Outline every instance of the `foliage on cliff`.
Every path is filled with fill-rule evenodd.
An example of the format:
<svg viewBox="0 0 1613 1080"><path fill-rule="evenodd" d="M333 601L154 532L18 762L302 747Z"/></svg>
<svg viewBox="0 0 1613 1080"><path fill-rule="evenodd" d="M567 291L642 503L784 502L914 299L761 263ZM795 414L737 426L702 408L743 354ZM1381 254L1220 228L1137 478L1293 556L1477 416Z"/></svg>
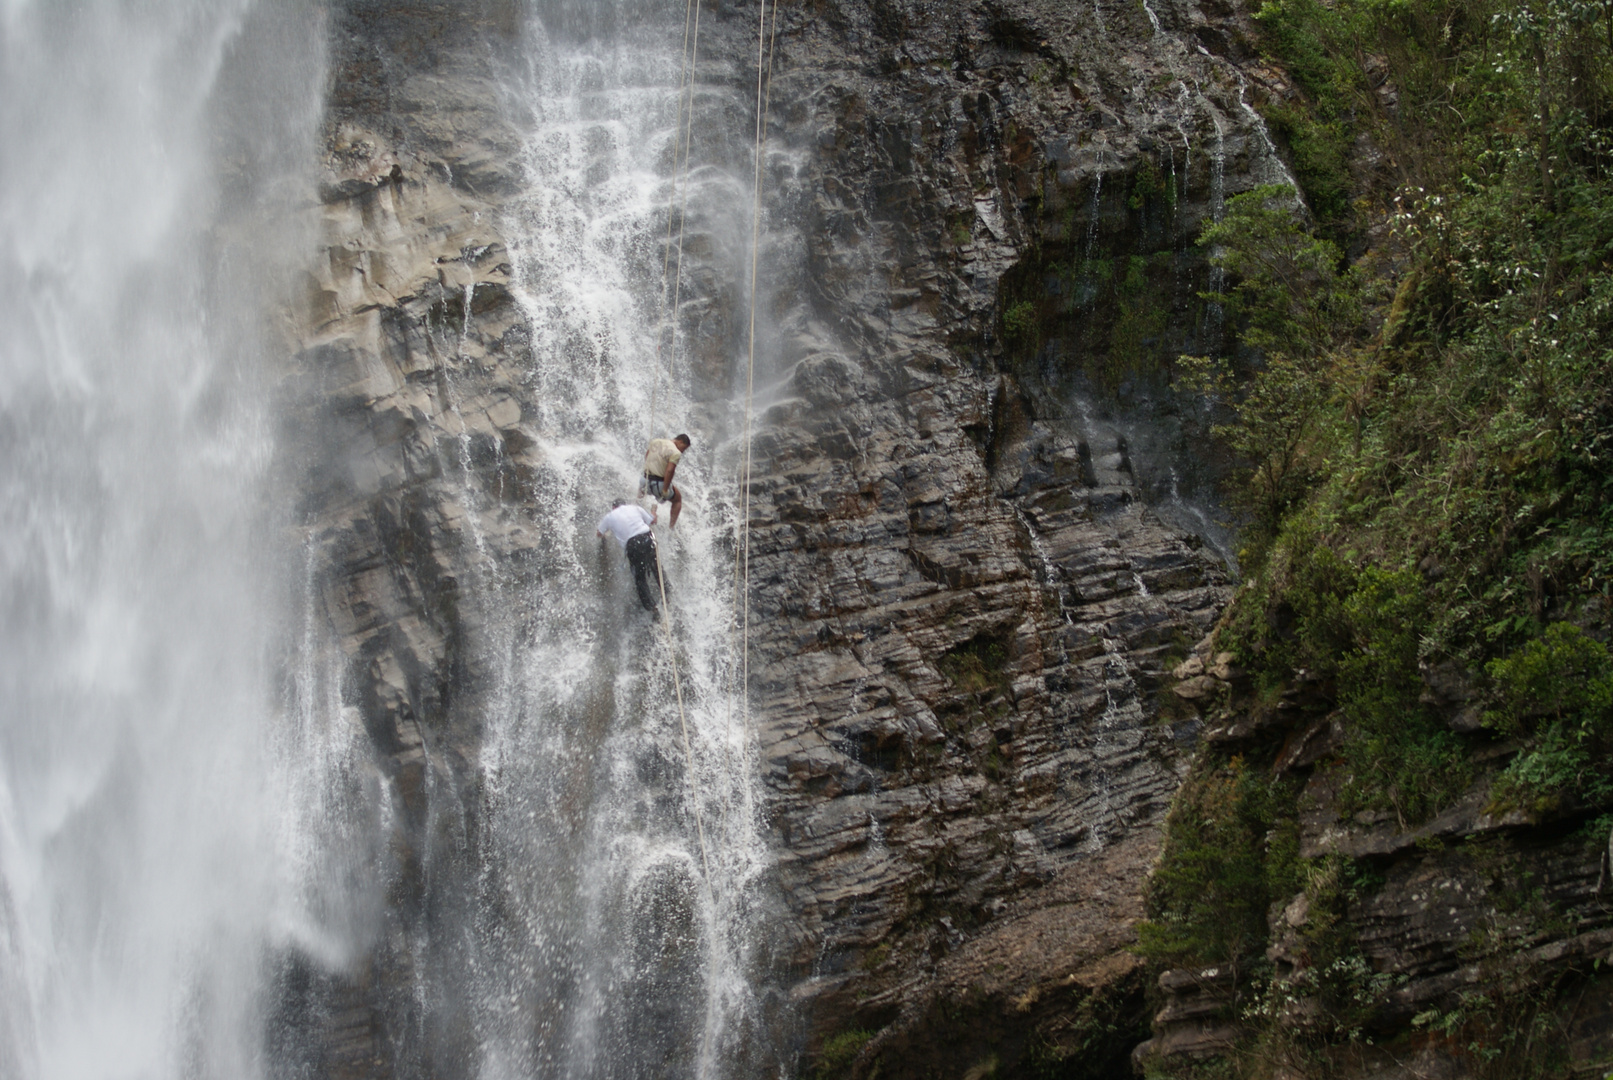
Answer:
<svg viewBox="0 0 1613 1080"><path fill-rule="evenodd" d="M1224 356L1183 359L1197 385L1220 398L1233 419L1215 430L1244 465L1232 496L1245 514L1244 586L1218 637L1250 674L1252 700L1273 699L1301 673L1325 689L1345 734L1330 767L1341 772L1343 810L1392 814L1400 830L1425 822L1456 800L1482 773L1478 750L1518 746L1489 789L1493 812L1594 814L1613 800L1613 665L1605 642L1613 587L1613 3L1566 0L1268 0L1257 16L1269 54L1295 76L1297 94L1267 111L1291 153L1307 207L1284 188L1263 188L1229 201L1225 218L1202 238L1237 283L1230 297L1240 347ZM1265 905L1284 900L1313 871L1273 839L1295 811L1273 782L1252 779L1244 759L1207 748L1173 812L1165 858L1154 879L1145 948L1173 962L1214 963L1259 957L1267 944ZM1429 684L1433 672L1450 671L1473 710L1463 721ZM1381 151L1373 168L1356 151L1363 144Z"/></svg>

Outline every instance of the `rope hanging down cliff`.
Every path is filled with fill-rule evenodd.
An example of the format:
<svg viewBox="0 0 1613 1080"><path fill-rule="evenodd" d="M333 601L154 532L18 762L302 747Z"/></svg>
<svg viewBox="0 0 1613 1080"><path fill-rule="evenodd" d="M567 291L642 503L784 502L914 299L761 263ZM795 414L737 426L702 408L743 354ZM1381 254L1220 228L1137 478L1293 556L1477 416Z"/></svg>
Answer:
<svg viewBox="0 0 1613 1080"><path fill-rule="evenodd" d="M747 371L743 431L743 453L739 481L741 501L736 552L734 613L742 639L738 665L745 731L750 731L748 690L749 580L750 555L749 494L751 475L751 438L754 398L756 295L759 261L762 174L764 166L765 134L769 114L773 49L777 28L777 0L773 4L772 34L768 33L766 0L759 6L757 117L755 136ZM684 213L687 195L689 150L692 138L693 65L698 49L699 0L693 0L686 10L687 110L679 108L683 131L682 165L684 173L680 199L677 167L679 155L675 143L673 197L669 200L668 243L663 264L663 298L666 294L665 275L671 268L673 201L678 201L677 255L670 309L663 309L663 327L670 314L673 345L668 357L668 378L670 386L675 355L677 303L680 295ZM661 619L671 665L694 814L707 890L711 889L709 855L694 772L694 762L664 576L657 565ZM650 434L654 436L662 334L658 332L656 369L652 377Z"/></svg>
<svg viewBox="0 0 1613 1080"><path fill-rule="evenodd" d="M667 370L669 386L672 382L677 336L676 314L680 298L685 216L687 201L689 152L692 139L693 96L698 54L700 11L700 0L686 0L685 30L679 84L679 110L674 135L673 183L668 202L667 235L663 259L662 300L661 320L656 333L656 357L653 372L648 438L654 438L661 359L662 340L670 324L671 335L668 343ZM676 270L673 274L673 228L677 222ZM669 274L671 296L668 304Z"/></svg>
<svg viewBox="0 0 1613 1080"><path fill-rule="evenodd" d="M748 689L750 542L750 488L751 482L756 318L763 174L765 164L766 132L770 109L771 79L778 18L778 2L774 0L771 32L767 32L767 2L762 0L759 13L757 115L754 157L754 167L746 388L742 441L743 453L739 482L741 506L739 520L740 542L736 544L735 588L736 594L734 605L742 639L738 668L743 724L746 733L751 732ZM763 55L764 37L766 41L766 63L764 76Z"/></svg>
<svg viewBox="0 0 1613 1080"><path fill-rule="evenodd" d="M759 6L757 120L755 132L748 338L742 452L738 481L738 510L735 527L736 536L730 623L730 682L725 711L725 729L728 735L724 753L724 772L732 771L728 748L732 742L733 699L738 695L742 703L742 726L747 739L751 732L748 690L750 539L749 514L755 347L756 291L758 277L762 179L765 161L766 132L770 106L771 77L778 16L777 0L772 5L772 30L767 29L767 0L763 0ZM729 811L728 790L725 786L723 808L725 822Z"/></svg>
<svg viewBox="0 0 1613 1080"><path fill-rule="evenodd" d="M698 43L700 0L686 0L685 38L680 93L679 121L682 127L682 174L680 191L678 131L674 135L673 189L669 198L668 217L668 240L663 261L663 304L666 299L667 276L672 262L672 228L675 204L678 224L676 271L672 280L671 314L672 346L668 354L668 380L671 385L676 337L676 319L683 249L683 222L687 194L689 149L692 138L693 91ZM710 864L683 695L675 642L667 600L664 572L657 558L656 575L660 593L660 612L672 672L693 815L700 849L704 882L709 896L712 889ZM652 379L649 437L654 437L660 366L661 339L668 320L668 309L663 305L662 324L657 333L656 357Z"/></svg>

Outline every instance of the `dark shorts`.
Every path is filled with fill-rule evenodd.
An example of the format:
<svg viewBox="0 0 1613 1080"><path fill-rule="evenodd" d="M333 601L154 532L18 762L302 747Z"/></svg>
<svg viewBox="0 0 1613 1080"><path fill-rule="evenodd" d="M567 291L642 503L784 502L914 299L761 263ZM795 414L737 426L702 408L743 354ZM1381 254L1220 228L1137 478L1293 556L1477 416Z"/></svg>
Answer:
<svg viewBox="0 0 1613 1080"><path fill-rule="evenodd" d="M669 501L671 496L666 492L663 478L645 475L644 480L644 490L658 501L663 502Z"/></svg>

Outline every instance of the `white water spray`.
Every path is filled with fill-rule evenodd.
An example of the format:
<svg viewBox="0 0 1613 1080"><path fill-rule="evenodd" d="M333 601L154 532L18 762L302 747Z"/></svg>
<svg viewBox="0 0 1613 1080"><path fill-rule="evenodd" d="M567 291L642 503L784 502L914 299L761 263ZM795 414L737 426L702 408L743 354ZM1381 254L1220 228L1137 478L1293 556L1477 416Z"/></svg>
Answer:
<svg viewBox="0 0 1613 1080"><path fill-rule="evenodd" d="M329 870L321 834L342 816L343 785L365 783L320 660L322 625L294 626L307 563L274 507L272 377L261 304L280 298L280 275L301 254L289 207L306 197L323 81L319 17L295 3L175 3L129 4L8 3L0 20L0 477L0 699L0 1074L31 1080L133 1077L249 1078L260 1075L273 960L287 949L334 958L350 947L352 921L319 879Z"/></svg>
<svg viewBox="0 0 1613 1080"><path fill-rule="evenodd" d="M740 717L731 600L733 405L700 396L696 359L677 333L659 343L662 253L672 176L661 172L679 138L678 58L664 34L576 39L535 26L538 77L523 103L534 119L524 155L527 186L503 224L515 270L513 289L530 330L536 435L544 451L534 511L543 528L530 619L501 628L516 667L483 743L481 765L487 805L473 979L481 1076L581 1078L671 1073L704 1077L753 1074L768 1047L753 977L763 939L756 909L768 854L761 838L758 752ZM675 532L658 526L660 559L668 581L674 640L633 601L620 548L596 541L593 528L614 497L634 494L646 438L688 430L695 442L676 473L685 506ZM701 162L698 144L687 190L687 229L697 233L705 271L740 276L748 231L749 179ZM714 109L714 90L697 88L693 109ZM674 663L683 688L681 710L673 691Z"/></svg>

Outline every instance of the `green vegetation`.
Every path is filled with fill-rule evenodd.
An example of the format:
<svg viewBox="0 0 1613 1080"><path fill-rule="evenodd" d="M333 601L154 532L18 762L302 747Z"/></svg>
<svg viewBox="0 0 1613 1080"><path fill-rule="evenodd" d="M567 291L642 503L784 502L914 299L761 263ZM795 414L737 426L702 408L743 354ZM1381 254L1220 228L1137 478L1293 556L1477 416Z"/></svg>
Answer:
<svg viewBox="0 0 1613 1080"><path fill-rule="evenodd" d="M1258 13L1262 48L1292 74L1299 93L1266 111L1289 151L1307 206L1278 186L1239 195L1201 240L1234 285L1225 298L1236 345L1227 355L1181 358L1191 384L1218 401L1224 421L1213 432L1240 467L1228 496L1243 516L1243 586L1218 635L1251 678L1249 710L1301 698L1310 717L1331 711L1343 735L1325 760L1342 815L1397 831L1416 829L1488 776L1492 812L1593 818L1613 806L1613 661L1607 645L1613 608L1613 1L1594 0L1268 0ZM1315 1048L1348 1044L1380 987L1351 940L1345 912L1375 886L1365 867L1297 857L1295 785L1271 779L1272 747L1238 756L1206 747L1173 808L1139 949L1167 964L1237 964L1252 976L1251 1047L1300 1038ZM1485 1076L1560 1076L1559 1046L1546 1039L1553 988L1471 996L1459 1008L1419 1016L1417 1028L1463 1047ZM1311 914L1296 943L1308 960L1297 975L1265 969L1269 914L1303 891ZM1301 1037L1284 1028L1283 1011L1300 998L1321 1011ZM1215 1064L1229 1076L1265 1075L1254 1050ZM1459 701L1430 692L1433 671L1453 672ZM1376 167L1358 166L1354 149L1365 138L1383 153ZM1523 904L1517 917L1545 933L1534 906Z"/></svg>
<svg viewBox="0 0 1613 1080"><path fill-rule="evenodd" d="M1301 81L1340 75L1369 39L1384 48L1388 77L1402 88L1429 83L1431 66L1455 78L1447 126L1397 113L1397 140L1420 137L1422 173L1439 156L1447 189L1401 187L1392 221L1404 268L1396 281L1362 266L1344 268L1336 246L1307 234L1304 219L1279 189L1264 188L1230 201L1225 220L1205 234L1237 281L1228 304L1243 343L1262 359L1250 370L1219 357L1188 360L1204 386L1227 397L1234 418L1216 431L1245 465L1237 495L1248 516L1244 561L1251 578L1223 640L1269 689L1302 666L1336 680L1352 736L1347 756L1359 777L1383 777L1376 794L1354 784L1360 804L1389 804L1407 825L1435 813L1461 783L1464 748L1418 700L1418 664L1453 658L1506 684L1535 640L1560 653L1569 639L1548 624L1576 620L1603 624L1613 575L1613 346L1613 40L1586 30L1603 9L1460 3L1404 5L1283 3L1261 14ZM1600 714L1544 725L1513 723L1508 731L1539 742L1512 774L1539 799L1555 784L1593 795L1590 778L1567 761L1598 746ZM1320 41L1326 62L1305 51Z"/></svg>
<svg viewBox="0 0 1613 1080"><path fill-rule="evenodd" d="M1334 383L1351 381L1350 333L1360 319L1362 286L1354 272L1339 272L1340 252L1331 242L1307 235L1291 188L1267 185L1229 200L1222 222L1206 229L1200 243L1218 253L1212 258L1238 282L1222 301L1244 344L1261 351L1261 367L1252 375L1227 357L1181 357L1190 385L1235 403L1236 420L1214 430L1247 466L1243 484L1233 494L1236 502L1253 517L1257 540L1276 532L1285 513L1315 484L1325 463L1313 450L1333 417Z"/></svg>
<svg viewBox="0 0 1613 1080"><path fill-rule="evenodd" d="M1600 805L1613 801L1613 663L1608 648L1569 623L1554 623L1541 638L1529 641L1512 655L1491 661L1487 669L1494 681L1496 705L1485 717L1487 723L1507 734L1532 736L1533 745L1511 762L1492 791L1499 808L1517 807L1536 812L1550 812L1567 797Z"/></svg>
<svg viewBox="0 0 1613 1080"><path fill-rule="evenodd" d="M1162 202L1165 207L1174 210L1178 197L1176 188L1153 161L1145 158L1131 179L1127 205L1134 210L1142 210L1157 202Z"/></svg>
<svg viewBox="0 0 1613 1080"><path fill-rule="evenodd" d="M962 699L940 710L939 717L951 731L970 730L993 722L1010 710L1006 695L1012 680L1007 667L1009 651L1001 638L988 632L979 635L951 649L938 660L937 667L962 695ZM972 754L981 773L993 781L1001 779L1005 760L995 734L989 734L980 742L972 742Z"/></svg>
<svg viewBox="0 0 1613 1080"><path fill-rule="evenodd" d="M1165 333L1170 316L1175 252L1167 249L1140 254L1092 257L1063 248L1039 252L1038 258L1024 263L1005 281L1001 332L1004 343L1020 365L1030 362L1051 342L1072 374L1079 371L1094 383L1113 391L1130 378L1159 379L1170 357ZM1134 187L1135 197L1167 205L1168 183L1156 190L1144 182ZM1043 379L1054 373L1043 369Z"/></svg>
<svg viewBox="0 0 1613 1080"><path fill-rule="evenodd" d="M1168 310L1153 294L1148 281L1149 260L1142 256L1131 256L1123 260L1125 271L1117 286L1117 315L1111 332L1107 368L1103 375L1103 382L1112 386L1129 373L1147 369L1157 350L1157 342L1165 328Z"/></svg>
<svg viewBox="0 0 1613 1080"><path fill-rule="evenodd" d="M1021 300L1011 305L1004 311L1002 319L1004 339L1016 348L1029 348L1034 349L1038 334L1038 315L1035 304L1028 300Z"/></svg>
<svg viewBox="0 0 1613 1080"><path fill-rule="evenodd" d="M1327 6L1317 0L1268 0L1254 16L1266 33L1267 46L1281 58L1307 97L1302 104L1276 104L1265 111L1273 132L1286 143L1302 191L1324 234L1335 242L1348 239L1359 227L1350 199L1349 151L1362 124L1361 117L1370 89L1371 73L1356 61L1373 28L1372 16L1359 14L1354 6ZM1346 42L1354 48L1348 52L1337 51Z"/></svg>
<svg viewBox="0 0 1613 1080"><path fill-rule="evenodd" d="M1471 1075L1480 1080L1552 1080L1572 1074L1558 1016L1554 1012L1550 989L1528 993L1509 993L1501 991L1463 993L1457 1005L1447 1010L1431 1009L1413 1017L1413 1028L1443 1038L1466 1050L1473 1065Z"/></svg>
<svg viewBox="0 0 1613 1080"><path fill-rule="evenodd" d="M1135 974L1122 985L1095 994L1078 985L1055 990L1053 994L1078 999L1074 1010L1067 1013L1056 1032L1056 1042L1049 1041L1044 1032L1034 1036L1013 1075L1039 1080L1105 1080L1126 1073L1130 1048L1148 1038L1148 1011L1141 1008L1142 979Z"/></svg>
<svg viewBox="0 0 1613 1080"><path fill-rule="evenodd" d="M848 1074L854 1061L874 1036L873 1032L861 1029L855 1029L839 1033L825 1040L819 1052L814 1074L815 1080L835 1080Z"/></svg>
<svg viewBox="0 0 1613 1080"><path fill-rule="evenodd" d="M1151 246L1114 246L1108 236L1100 238L1097 223L1086 218L1093 206L1072 200L1061 221L1037 249L1002 278L999 287L999 331L1010 362L1023 370L1035 367L1034 383L1058 398L1071 377L1113 392L1132 386L1165 389L1174 350L1168 332L1182 274L1177 240L1164 235L1174 231L1181 192L1173 163L1168 157L1168 174L1157 161L1144 158L1116 197L1140 220L1153 223L1143 228Z"/></svg>
<svg viewBox="0 0 1613 1080"><path fill-rule="evenodd" d="M1335 550L1324 533L1298 520L1289 522L1283 538L1237 600L1221 636L1241 651L1262 692L1273 695L1299 670L1326 676L1346 724L1342 798L1344 810L1383 809L1393 811L1401 828L1423 822L1454 800L1472 781L1466 748L1435 711L1421 701L1420 652L1430 612L1422 576L1408 567L1393 571L1358 564Z"/></svg>
<svg viewBox="0 0 1613 1080"><path fill-rule="evenodd" d="M937 665L939 670L962 692L974 695L984 695L1007 688L1009 680L1006 672L1007 652L1002 641L990 635L980 635L953 648L939 658Z"/></svg>
<svg viewBox="0 0 1613 1080"><path fill-rule="evenodd" d="M1293 811L1293 791L1269 781L1266 770L1235 756L1225 761L1203 754L1181 790L1167 826L1167 846L1171 856L1158 867L1148 887L1153 920L1140 926L1138 952L1148 957L1182 964L1241 960L1265 948L1267 911L1271 904L1292 894L1298 884L1297 829Z"/></svg>

